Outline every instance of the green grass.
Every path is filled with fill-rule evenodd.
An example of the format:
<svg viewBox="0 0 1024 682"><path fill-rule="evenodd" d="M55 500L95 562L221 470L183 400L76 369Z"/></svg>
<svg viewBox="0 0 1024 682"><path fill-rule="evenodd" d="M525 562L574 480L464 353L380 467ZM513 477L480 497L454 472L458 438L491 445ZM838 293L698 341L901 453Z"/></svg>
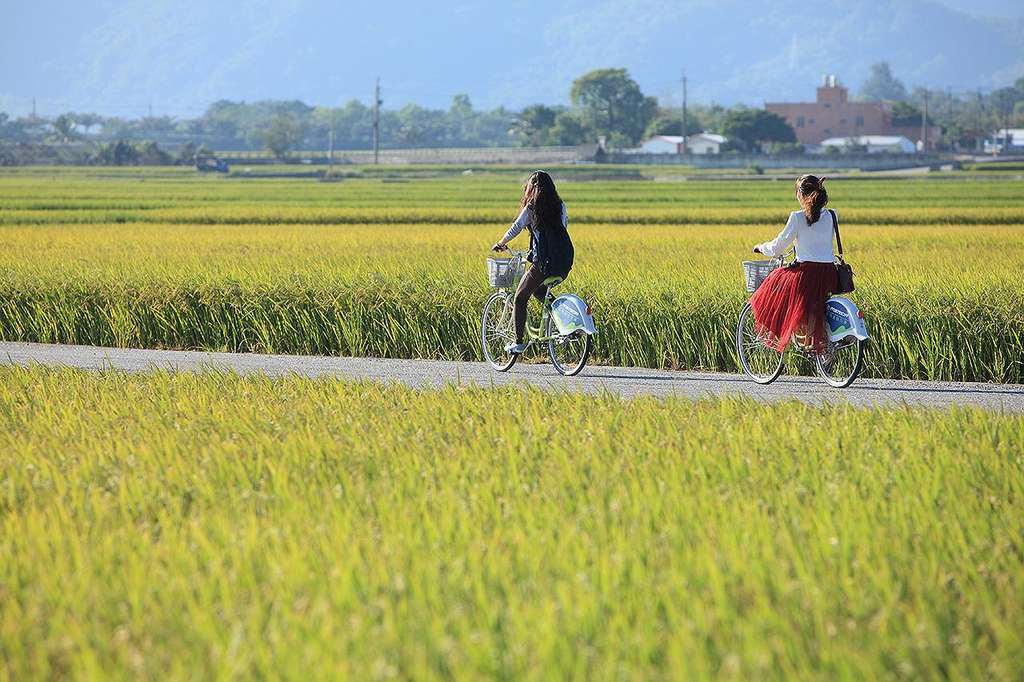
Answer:
<svg viewBox="0 0 1024 682"><path fill-rule="evenodd" d="M429 390L322 380L241 378L223 374L127 374L1 368L0 387L0 679L79 678L591 679L796 678L852 679L927 678L1019 680L1024 672L1024 418L967 409L944 411L883 410L727 401L635 400L510 390Z"/></svg>

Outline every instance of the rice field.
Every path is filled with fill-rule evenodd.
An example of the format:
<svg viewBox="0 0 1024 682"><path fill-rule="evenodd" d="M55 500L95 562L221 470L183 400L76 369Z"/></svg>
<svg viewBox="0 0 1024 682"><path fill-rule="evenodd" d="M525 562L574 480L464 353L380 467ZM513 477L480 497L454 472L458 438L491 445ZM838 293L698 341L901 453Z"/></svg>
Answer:
<svg viewBox="0 0 1024 682"><path fill-rule="evenodd" d="M0 338L11 340L268 352L477 359L479 313L487 293L484 264L488 248L515 215L521 177L519 169L452 177L366 177L331 183L198 177L183 170L55 171L0 171ZM1024 383L1024 184L1012 180L835 180L830 185L832 204L839 212L849 261L857 273L856 301L865 311L872 337L865 376ZM578 264L563 289L576 291L593 305L599 328L596 361L637 366L738 371L730 335L744 298L740 266L753 244L774 237L794 205L790 183L749 180L575 182L570 168L559 187L569 207Z"/></svg>
<svg viewBox="0 0 1024 682"><path fill-rule="evenodd" d="M240 378L232 374L129 374L1 367L0 380L0 679L689 679L1020 679L1024 672L1024 418L972 410L859 409L740 401L633 400L506 389L428 390L326 380Z"/></svg>

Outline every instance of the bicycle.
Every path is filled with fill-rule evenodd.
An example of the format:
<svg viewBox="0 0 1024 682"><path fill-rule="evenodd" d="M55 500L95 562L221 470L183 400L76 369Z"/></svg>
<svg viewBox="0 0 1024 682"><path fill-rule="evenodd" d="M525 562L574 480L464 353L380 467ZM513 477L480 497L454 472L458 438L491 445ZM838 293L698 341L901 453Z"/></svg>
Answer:
<svg viewBox="0 0 1024 682"><path fill-rule="evenodd" d="M825 321L828 334L828 344L824 352L815 352L805 347L794 337L791 344L798 354L814 361L819 376L832 387L841 388L850 386L862 370L865 345L869 338L862 313L852 301L842 296L833 296L827 299ZM748 301L741 310L735 336L738 357L745 374L758 384L770 384L782 374L784 350L779 351L769 345L770 341L756 330L751 305ZM793 252L767 260L742 262L747 293L753 293L770 272L786 265L786 260Z"/></svg>
<svg viewBox="0 0 1024 682"><path fill-rule="evenodd" d="M585 366L593 348L592 336L597 333L589 304L574 294L565 294L555 297L550 290L562 282L562 277L548 277L543 281L546 291L540 323L535 327L527 323L527 347L545 343L551 363L562 376L577 375ZM507 258L487 258L489 285L496 289L488 298L484 305L481 324L481 340L484 357L493 369L502 372L508 371L517 362L518 354L509 353L505 347L516 342L513 312L516 287L525 269L526 253L506 249L511 255Z"/></svg>

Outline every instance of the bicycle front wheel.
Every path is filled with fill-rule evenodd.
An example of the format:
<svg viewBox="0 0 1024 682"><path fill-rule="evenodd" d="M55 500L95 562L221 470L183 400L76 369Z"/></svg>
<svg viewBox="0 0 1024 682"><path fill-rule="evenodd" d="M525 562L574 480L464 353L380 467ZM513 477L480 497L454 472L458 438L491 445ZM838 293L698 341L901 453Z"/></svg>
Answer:
<svg viewBox="0 0 1024 682"><path fill-rule="evenodd" d="M546 329L546 336L551 337L548 342L548 354L553 366L563 376L573 376L579 373L585 366L592 351L593 342L590 335L582 331L577 331L567 336L557 336L558 331L553 319L549 316Z"/></svg>
<svg viewBox="0 0 1024 682"><path fill-rule="evenodd" d="M822 379L831 386L838 388L845 388L852 384L859 374L863 366L864 346L865 342L854 337L834 343L830 342L826 351L816 356L816 364L817 370Z"/></svg>
<svg viewBox="0 0 1024 682"><path fill-rule="evenodd" d="M508 353L505 349L508 344L515 342L512 294L506 291L497 291L488 298L484 306L481 324L481 339L483 356L493 369L502 372L509 370L515 363L518 356Z"/></svg>
<svg viewBox="0 0 1024 682"><path fill-rule="evenodd" d="M783 366L783 353L766 345L761 335L757 334L752 308L749 302L744 305L740 313L736 331L736 348L740 364L747 376L759 384L768 384L774 381L780 376Z"/></svg>

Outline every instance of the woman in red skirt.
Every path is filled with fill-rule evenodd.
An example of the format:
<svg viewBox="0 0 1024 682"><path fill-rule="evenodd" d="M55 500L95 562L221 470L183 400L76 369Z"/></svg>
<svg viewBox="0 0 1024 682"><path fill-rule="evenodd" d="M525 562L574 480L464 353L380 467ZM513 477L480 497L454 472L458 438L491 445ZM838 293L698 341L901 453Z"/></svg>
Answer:
<svg viewBox="0 0 1024 682"><path fill-rule="evenodd" d="M785 227L775 239L755 246L754 252L774 257L785 252L795 240L796 244L796 260L792 265L772 271L751 297L751 302L756 328L769 346L782 351L793 336L806 351L821 352L827 347L827 333L825 327L825 302L838 288L836 267L832 248L833 216L823 208L829 202L823 179L812 175L803 175L796 180L796 197L802 209L791 214Z"/></svg>

